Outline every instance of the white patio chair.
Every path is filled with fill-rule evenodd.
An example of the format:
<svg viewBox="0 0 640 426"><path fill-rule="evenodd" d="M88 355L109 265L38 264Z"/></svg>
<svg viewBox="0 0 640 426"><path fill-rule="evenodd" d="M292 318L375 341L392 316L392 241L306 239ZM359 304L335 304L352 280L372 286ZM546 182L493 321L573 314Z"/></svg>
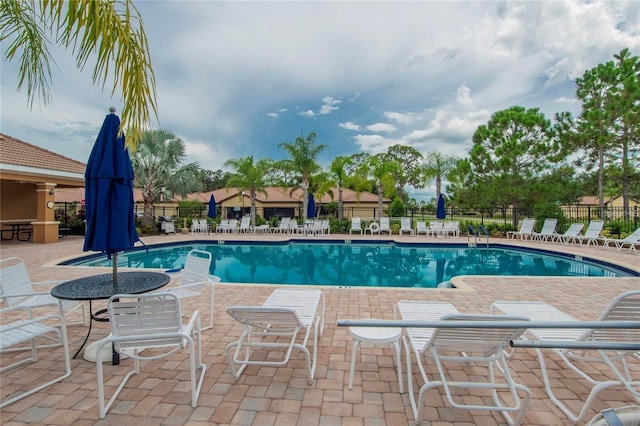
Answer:
<svg viewBox="0 0 640 426"><path fill-rule="evenodd" d="M323 219L322 224L323 234L329 235L330 233L330 221L327 219Z"/></svg>
<svg viewBox="0 0 640 426"><path fill-rule="evenodd" d="M6 389L11 389L8 379L3 379L4 388L2 393L4 400L0 402L0 409L65 379L71 375L70 354L69 356L67 333L64 316L58 313L33 317L31 312L27 309L16 307L0 309L0 352L19 350L30 351L32 355L28 358L24 358L0 368L0 373L15 369L25 364L38 362L38 349L44 346L36 344L36 339L44 339L58 343L54 345L44 345L48 346L62 346L64 361L64 368L61 374L26 391L16 394ZM49 378L48 374L54 374L59 368L49 355L45 355L45 362L49 363L47 376L41 376L42 380ZM17 314L21 311L25 313L26 319L20 319ZM3 317L10 313L9 322ZM34 384L38 381L35 378L28 383ZM14 347L29 342L28 346ZM57 321L56 327L52 325L51 321Z"/></svg>
<svg viewBox="0 0 640 426"><path fill-rule="evenodd" d="M442 231L441 232L444 237L450 236L454 237L458 237L459 235L459 222L457 221L449 221L443 223Z"/></svg>
<svg viewBox="0 0 640 426"><path fill-rule="evenodd" d="M216 232L219 233L225 233L229 225L229 220L227 219L221 219L220 223L218 223L215 229Z"/></svg>
<svg viewBox="0 0 640 426"><path fill-rule="evenodd" d="M105 404L103 365L100 356L96 360L99 415L102 420L132 375L140 373L140 360L150 361L162 358L188 348L190 374L191 406L195 409L207 367L201 361L201 336L199 311L195 311L187 324L183 325L179 299L175 295L168 293L158 294L115 295L109 299L107 306L111 329L111 334L99 342L96 353L101 353L105 344L112 344L115 351L132 359L134 366L133 370L126 374L107 403ZM166 368L174 369L177 363L171 362ZM200 378L196 378L196 371L200 369Z"/></svg>
<svg viewBox="0 0 640 426"><path fill-rule="evenodd" d="M580 233L584 227L584 223L574 223L562 234L555 234L555 240L564 244L567 245L575 241L576 237L580 236Z"/></svg>
<svg viewBox="0 0 640 426"><path fill-rule="evenodd" d="M385 232L391 235L390 221L389 217L380 217L380 221L379 234L385 233Z"/></svg>
<svg viewBox="0 0 640 426"><path fill-rule="evenodd" d="M209 325L201 329L204 330L213 328L214 296L214 283L220 281L220 277L214 275L210 275L210 267L212 260L212 253L203 250L193 249L187 255L184 267L177 274L172 280L170 287L166 287L155 293L170 293L176 296L181 302L183 312L185 312L184 305L185 300L202 296L207 289L209 293Z"/></svg>
<svg viewBox="0 0 640 426"><path fill-rule="evenodd" d="M85 313L85 304L81 301L65 300L60 303L59 299L53 297L50 293L51 288L63 281L54 281L32 282L29 277L28 272L24 263L19 257L11 257L0 260L0 299L6 307L20 307L28 310L30 316L33 316L33 310L39 308L54 308L59 311L61 315L67 316L79 309L82 314L82 324L87 325L87 317ZM38 287L43 289L35 289Z"/></svg>
<svg viewBox="0 0 640 426"><path fill-rule="evenodd" d="M547 241L554 241L556 233L555 230L557 223L557 218L546 218L543 224L542 228L540 232L532 232L530 236L531 239L534 240L546 242Z"/></svg>
<svg viewBox="0 0 640 426"><path fill-rule="evenodd" d="M272 232L275 233L289 233L290 231L290 224L291 218L287 217L283 217L280 222L279 226L277 228L273 228Z"/></svg>
<svg viewBox="0 0 640 426"><path fill-rule="evenodd" d="M525 240L531 238L535 222L535 218L524 218L519 231L507 231L507 238L511 239L515 238Z"/></svg>
<svg viewBox="0 0 640 426"><path fill-rule="evenodd" d="M361 235L363 232L363 230L361 226L361 218L359 217L352 217L351 222L351 226L348 234L352 234L352 232L359 232Z"/></svg>
<svg viewBox="0 0 640 426"><path fill-rule="evenodd" d="M309 384L313 383L317 362L318 339L323 333L324 323L325 301L323 292L319 290L293 289L278 288L272 293L262 306L234 306L227 308L227 313L242 325L242 331L238 340L228 344L225 351L234 378L238 379L247 365L282 366L288 364L293 348L300 350L305 356ZM282 359L265 358L260 356L252 357L255 353L259 354L265 350L270 351L274 349L283 349ZM313 355L309 351L309 338L312 332L314 336ZM297 343L299 332L303 334L302 341ZM273 336L276 340L272 340L268 337Z"/></svg>
<svg viewBox="0 0 640 426"><path fill-rule="evenodd" d="M443 231L444 223L441 221L432 221L434 222L430 222L427 232L427 236L432 236L436 239L438 235L443 235Z"/></svg>
<svg viewBox="0 0 640 426"><path fill-rule="evenodd" d="M640 379L632 377L626 359L640 361L640 355L637 351L611 350L562 349L562 343L595 342L636 343L640 342L640 330L626 329L611 330L607 329L574 329L530 328L524 337L537 341L546 346L551 346L551 351L562 359L567 366L587 382L591 389L579 412L575 412L555 395L547 369L542 349L535 347L547 393L551 401L563 411L572 422L577 423L584 419L597 396L602 391L617 385L627 389L633 399L640 403ZM527 317L533 321L546 321L569 322L576 321L573 317L544 302L498 301L491 305L490 312L502 312L508 315L518 314ZM640 321L640 290L624 292L613 299L600 315L596 321ZM589 363L598 363L607 365L611 370L614 378L605 378L592 375L594 370L585 367ZM555 343L560 348L552 348Z"/></svg>
<svg viewBox="0 0 640 426"><path fill-rule="evenodd" d="M615 248L620 251L628 246L628 251L632 251L637 254L636 245L640 246L640 227L633 232L633 233L622 239L615 239L605 238L603 241L605 247L610 248Z"/></svg>
<svg viewBox="0 0 640 426"><path fill-rule="evenodd" d="M250 223L251 219L250 216L243 216L241 220L240 224L236 231L238 233L248 233L250 229Z"/></svg>
<svg viewBox="0 0 640 426"><path fill-rule="evenodd" d="M206 233L208 229L208 225L206 219L193 219L191 229L191 233Z"/></svg>
<svg viewBox="0 0 640 426"><path fill-rule="evenodd" d="M418 221L417 220L416 225L415 235L419 236L421 234L425 234L423 235L428 236L428 229L426 223L426 221Z"/></svg>
<svg viewBox="0 0 640 426"><path fill-rule="evenodd" d="M581 245L586 241L587 247L592 244L595 246L598 246L603 237L600 234L604 226L604 220L591 220L583 236L576 236L575 239Z"/></svg>
<svg viewBox="0 0 640 426"><path fill-rule="evenodd" d="M401 217L401 225L399 231L399 235L403 235L406 231L410 234L408 235L412 235L414 234L414 230L411 226L411 219L407 217L403 217L402 219Z"/></svg>
<svg viewBox="0 0 640 426"><path fill-rule="evenodd" d="M525 332L526 327L497 329L489 328L406 328L403 340L406 352L407 370L407 384L409 391L410 400L416 423L421 422L427 390L436 387L442 387L451 406L462 409L500 411L505 418L508 424L520 424L531 397L529 389L523 385L514 383L508 367L505 350L509 345L510 340L517 338ZM489 315L461 315L451 303L443 302L399 301L394 308L394 319L414 321L489 321L502 320L525 322L526 318ZM463 400L464 396L456 395L451 390L455 388L471 390L489 389L493 404L476 405ZM411 354L414 354L424 383L420 389L417 400L414 392ZM422 361L424 357L435 362L439 375L439 380L430 381ZM454 380L455 369L463 368L466 363L473 369L469 377L477 380ZM487 375L483 377L476 369L483 364L486 368ZM505 401L497 392L509 393L509 400ZM453 374L448 373L448 367L455 365ZM501 380L496 380L496 372L500 372ZM515 419L511 418L510 413L517 413ZM518 391L524 394L523 400L518 395Z"/></svg>

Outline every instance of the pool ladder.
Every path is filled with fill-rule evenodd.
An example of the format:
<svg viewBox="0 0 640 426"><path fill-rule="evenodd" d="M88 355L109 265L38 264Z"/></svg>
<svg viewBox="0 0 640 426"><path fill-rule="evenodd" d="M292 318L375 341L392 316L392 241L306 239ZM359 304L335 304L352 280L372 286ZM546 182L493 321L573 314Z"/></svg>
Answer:
<svg viewBox="0 0 640 426"><path fill-rule="evenodd" d="M479 225L477 230L471 225L467 225L468 235L467 233L468 241L468 247L478 247L478 241L482 236L486 236L486 247L489 248L489 237L490 235L487 229L483 225ZM469 241L472 234L474 237L474 242Z"/></svg>

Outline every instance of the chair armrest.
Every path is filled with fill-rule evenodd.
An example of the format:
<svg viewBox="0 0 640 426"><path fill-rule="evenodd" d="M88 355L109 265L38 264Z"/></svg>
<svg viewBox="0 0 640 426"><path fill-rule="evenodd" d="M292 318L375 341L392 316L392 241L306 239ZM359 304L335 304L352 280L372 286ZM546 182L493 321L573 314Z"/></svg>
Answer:
<svg viewBox="0 0 640 426"><path fill-rule="evenodd" d="M43 292L22 293L20 294L2 295L2 298L6 299L11 298L20 298L36 296L41 295L49 295L52 293L49 291L45 291Z"/></svg>
<svg viewBox="0 0 640 426"><path fill-rule="evenodd" d="M199 310L195 310L190 318L189 322L188 323L184 328L184 332L190 335L191 335L193 330L194 330L194 326L197 326L196 330L200 330L200 315Z"/></svg>
<svg viewBox="0 0 640 426"><path fill-rule="evenodd" d="M65 282L62 280L54 280L50 281L33 282L32 285L33 286L48 286L62 284L60 283Z"/></svg>

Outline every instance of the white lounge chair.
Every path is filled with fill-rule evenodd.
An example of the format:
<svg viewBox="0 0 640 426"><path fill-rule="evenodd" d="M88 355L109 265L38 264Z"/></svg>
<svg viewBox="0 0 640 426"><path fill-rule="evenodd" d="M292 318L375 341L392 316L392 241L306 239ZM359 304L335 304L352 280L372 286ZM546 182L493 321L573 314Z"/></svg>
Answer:
<svg viewBox="0 0 640 426"><path fill-rule="evenodd" d="M433 236L435 238L440 235L443 235L443 229L444 223L441 221L432 221L434 222L430 222L427 235L429 236Z"/></svg>
<svg viewBox="0 0 640 426"><path fill-rule="evenodd" d="M602 236L600 234L604 226L604 220L591 220L583 236L576 236L574 239L582 245L585 241L588 247L590 245L598 246L600 241L602 240Z"/></svg>
<svg viewBox="0 0 640 426"><path fill-rule="evenodd" d="M250 223L251 219L250 216L243 216L240 223L239 227L236 230L237 233L247 233L251 230Z"/></svg>
<svg viewBox="0 0 640 426"><path fill-rule="evenodd" d="M416 423L421 423L427 389L435 387L443 387L447 401L455 408L479 410L500 411L509 424L520 424L532 394L524 385L514 383L507 364L505 350L509 345L510 340L517 338L525 332L526 327L505 329L477 328L406 328L403 338L407 361L407 381L410 399ZM400 301L394 306L394 319L413 321L484 321L505 320L526 322L525 318L488 315L461 315L453 305L447 302ZM470 390L488 389L494 403L476 405L451 392L451 388L462 388ZM446 369L454 363L458 363L457 369L462 368L467 364L474 370L468 376L470 380L456 380ZM424 384L420 389L417 401L414 392L411 353L415 356ZM422 362L423 357L434 361L438 370L440 380L430 381ZM487 370L487 374L484 378L476 369L483 364ZM510 395L508 402L498 396L498 392L504 392ZM502 372L500 381L495 380L495 372ZM518 391L524 394L523 400L518 395ZM510 413L517 413L513 420Z"/></svg>
<svg viewBox="0 0 640 426"><path fill-rule="evenodd" d="M507 232L507 238L512 239L516 238L524 240L531 238L531 233L532 235L535 222L535 218L525 218L522 222L521 226L519 231L511 231Z"/></svg>
<svg viewBox="0 0 640 426"><path fill-rule="evenodd" d="M214 282L220 282L220 277L212 275L210 275L210 267L212 260L212 254L206 251L194 249L190 251L187 255L184 267L173 280L174 286L164 288L156 293L169 293L175 295L182 303L182 308L184 313L184 300L202 296L207 288L209 293L209 325L201 329L206 330L213 327L214 299Z"/></svg>
<svg viewBox="0 0 640 426"><path fill-rule="evenodd" d="M234 306L227 308L227 313L242 325L242 331L239 339L228 344L225 351L234 378L238 379L247 365L276 366L283 366L287 364L294 348L299 350L305 355L309 384L313 383L317 362L317 350L319 336L323 333L324 325L325 301L323 292L319 290L295 289L288 289L280 288L275 290L261 306ZM253 353L258 353L275 349L283 349L282 359L265 358L260 356L252 357ZM312 332L314 336L313 355L309 351L309 338ZM303 335L301 343L297 343L298 335L301 331ZM271 340L268 336L272 336L279 340ZM280 341L280 338L287 340L289 342Z"/></svg>
<svg viewBox="0 0 640 426"><path fill-rule="evenodd" d="M54 281L32 282L29 276L25 265L21 258L17 257L11 257L0 260L0 299L6 307L18 307L26 309L34 316L34 310L38 308L49 308L48 313L55 313L50 310L53 309L66 317L78 309L82 311L82 324L87 325L87 317L85 313L85 306L82 301L64 300L60 303L60 300L52 296L50 292L51 288L63 281Z"/></svg>
<svg viewBox="0 0 640 426"><path fill-rule="evenodd" d="M409 235L413 235L414 234L414 230L411 226L411 219L407 217L403 217L402 219L401 217L401 224L399 232L399 235L403 235L406 231Z"/></svg>
<svg viewBox="0 0 640 426"><path fill-rule="evenodd" d="M632 251L637 254L636 245L640 246L640 227L633 232L633 233L622 239L614 239L604 238L604 246L608 248L615 248L619 251L628 247L628 251Z"/></svg>
<svg viewBox="0 0 640 426"><path fill-rule="evenodd" d="M227 219L221 219L220 223L216 226L215 231L218 233L222 233L226 232L229 226L229 220Z"/></svg>
<svg viewBox="0 0 640 426"><path fill-rule="evenodd" d="M530 236L531 240L545 241L543 242L550 241L554 241L556 233L555 230L557 223L557 218L546 218L543 224L542 228L540 232L532 232Z"/></svg>
<svg viewBox="0 0 640 426"><path fill-rule="evenodd" d="M617 343L640 343L640 330L627 329L623 330L595 329L584 330L576 329L530 328L525 336L551 347L551 350L561 358L567 366L581 377L592 387L580 411L576 413L566 404L559 400L552 390L552 383L547 370L543 353L540 348L535 347L547 393L551 401L563 411L572 422L577 423L584 419L599 392L614 386L622 386L629 390L631 397L640 403L640 380L632 378L626 360L633 359L640 362L640 355L637 351L609 350L562 349L564 343L612 342ZM573 317L544 302L527 302L497 301L491 305L490 312L502 312L508 315L516 314L525 316L534 321L546 321L569 322L576 321ZM599 316L598 321L640 321L640 289L621 294L612 300ZM585 363L605 363L611 370L615 378L611 379L590 376L591 371L584 368ZM552 347L558 344L558 348Z"/></svg>
<svg viewBox="0 0 640 426"><path fill-rule="evenodd" d="M179 299L174 295L167 293L128 295L124 294L115 295L109 299L107 306L111 330L111 334L99 342L96 353L101 353L106 344L113 344L114 351L133 359L134 368L126 374L107 403L105 405L105 395L102 357L96 357L99 418L103 419L131 376L140 372L140 360L153 360L165 357L185 348L189 350L191 405L195 409L207 367L201 361L201 336L199 311L194 311L187 325L183 325ZM200 378L196 378L196 371L200 369ZM172 362L166 368L175 368Z"/></svg>
<svg viewBox="0 0 640 426"><path fill-rule="evenodd" d="M415 235L425 234L423 235L427 236L428 234L428 229L426 223L426 221L418 221L416 222L416 226Z"/></svg>
<svg viewBox="0 0 640 426"><path fill-rule="evenodd" d="M2 379L7 390L2 392L4 400L0 402L0 409L65 379L71 375L71 368L66 327L64 317L56 311L54 314L33 316L28 309L15 307L0 310L0 352L19 350L31 351L31 357L24 358L0 368L0 373L15 369L25 364L37 362L42 353L38 354L38 348L43 346L36 346L36 339L43 338L55 343L47 346L62 346L64 361L64 367L59 375L30 389L16 394L10 391L9 379ZM50 363L48 369L54 373L58 368L51 358L45 355L44 361ZM32 374L34 378L28 380L31 385L38 383L37 377L41 374ZM2 317L12 311L10 323ZM24 319L15 314L21 311L24 312ZM28 346L15 347L29 342Z"/></svg>
<svg viewBox="0 0 640 426"><path fill-rule="evenodd" d="M562 234L555 234L555 240L564 244L567 245L575 241L576 238L580 236L580 233L584 227L584 223L574 223Z"/></svg>
<svg viewBox="0 0 640 426"><path fill-rule="evenodd" d="M191 229L191 233L206 233L208 230L208 225L206 219L193 219Z"/></svg>
<svg viewBox="0 0 640 426"><path fill-rule="evenodd" d="M459 235L459 222L457 221L447 221L449 222L444 222L441 232L444 237L446 237L450 235L454 237L458 237Z"/></svg>
<svg viewBox="0 0 640 426"><path fill-rule="evenodd" d="M380 234L385 233L389 233L387 234L391 235L390 221L389 217L380 217L380 225L379 232Z"/></svg>
<svg viewBox="0 0 640 426"><path fill-rule="evenodd" d="M290 231L290 224L291 218L287 217L283 217L280 222L279 226L277 228L273 228L272 231L274 233L289 233Z"/></svg>
<svg viewBox="0 0 640 426"><path fill-rule="evenodd" d="M361 226L361 218L359 217L352 217L351 222L351 226L349 231L350 235L353 232L358 232L362 234L363 230Z"/></svg>

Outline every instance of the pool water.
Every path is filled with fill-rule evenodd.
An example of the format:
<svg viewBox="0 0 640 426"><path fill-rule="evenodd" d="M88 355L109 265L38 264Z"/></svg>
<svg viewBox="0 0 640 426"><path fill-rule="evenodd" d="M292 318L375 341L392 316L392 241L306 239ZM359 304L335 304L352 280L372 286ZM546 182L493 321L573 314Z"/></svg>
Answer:
<svg viewBox="0 0 640 426"><path fill-rule="evenodd" d="M195 248L211 252L213 257L210 273L219 276L222 282L245 283L294 284L338 286L398 287L412 287L433 288L457 275L597 276L613 277L630 275L629 271L617 270L611 265L576 260L572 257L556 256L541 251L519 250L511 248L471 248L463 245L449 246L385 243L337 243L333 241L317 243L228 243L222 244L210 243L170 244L119 254L118 267L175 269L183 267L188 252ZM86 266L111 266L111 260L107 260L106 255L94 255L63 263Z"/></svg>

